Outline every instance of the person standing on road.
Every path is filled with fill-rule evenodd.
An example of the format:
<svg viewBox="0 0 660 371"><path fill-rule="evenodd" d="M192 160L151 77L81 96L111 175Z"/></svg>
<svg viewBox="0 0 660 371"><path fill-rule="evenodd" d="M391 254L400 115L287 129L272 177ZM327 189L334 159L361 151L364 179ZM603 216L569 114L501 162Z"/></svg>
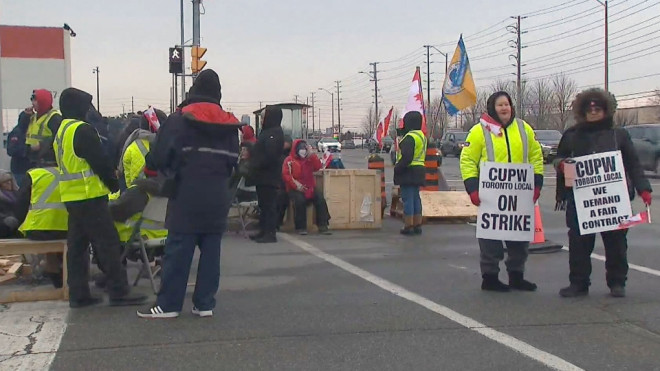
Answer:
<svg viewBox="0 0 660 371"><path fill-rule="evenodd" d="M403 119L404 125L402 133L403 137L399 143L396 164L394 167L394 184L400 186L401 196L404 207L404 214L403 216L404 226L400 231L400 233L407 236L418 235L422 233L422 205L419 192L421 186L425 185L425 160L427 145L427 138L421 129L423 117L418 111L407 112Z"/></svg>
<svg viewBox="0 0 660 371"><path fill-rule="evenodd" d="M543 158L540 144L536 141L532 127L522 120L516 118L510 95L500 90L487 99L487 113L495 124L478 123L471 128L460 156L460 168L466 189L474 206L479 206L481 202L479 196L479 181L480 165L487 161L503 163L531 163L534 168L534 203L538 200L543 183ZM506 243L508 256L505 262L509 277L509 286L499 280L499 262L504 259L504 249L502 241L478 238L482 279L482 290L504 292L514 289L525 291L536 291L537 285L524 279L524 269L528 254L529 242L513 241L504 241Z"/></svg>
<svg viewBox="0 0 660 371"><path fill-rule="evenodd" d="M586 90L578 94L573 104L573 110L577 124L565 131L559 144L557 158L554 162L558 173L556 199L558 203L558 209L566 209L566 221L568 229L569 249L570 285L560 290L559 294L563 297L574 297L587 295L590 287L591 257L595 242L595 234L580 235L575 201L572 188L565 187L564 178L564 165L567 158L612 151L621 151L627 179L630 198L633 199L635 189L646 205L650 205L652 200L650 183L646 177L628 132L622 128L614 128L614 119L617 103L615 98L611 93L596 88ZM613 297L624 297L628 270L627 255L627 229L601 232L606 255L606 276L607 284Z"/></svg>
<svg viewBox="0 0 660 371"><path fill-rule="evenodd" d="M32 112L28 126L26 136L26 141L28 156L35 165L40 165L42 160L45 160L52 163L54 161L53 142L54 135L58 130L62 121L62 114L57 110L53 108L53 97L50 91L43 89L38 89L33 91L31 98L32 106L26 109L27 113Z"/></svg>
<svg viewBox="0 0 660 371"><path fill-rule="evenodd" d="M178 317L182 309L195 247L199 247L200 251L196 283L192 299L193 303L192 314L202 317L211 317L216 304L215 296L219 288L221 244L231 203L231 192L227 191L231 176L239 157L239 128L244 125L234 115L223 110L221 103L221 87L218 74L209 68L199 74L190 89L189 97L179 111L173 113L161 127L150 155L157 169L168 177L171 187L164 187L170 191L165 224L169 232L166 243L161 276L161 286L155 305L137 312L140 318L171 318Z"/></svg>
<svg viewBox="0 0 660 371"><path fill-rule="evenodd" d="M91 242L99 262L108 278L108 291L111 305L115 306L143 304L148 297L141 294L131 294L125 269L120 261L120 241L108 208L108 194L118 191L118 181L108 158L104 154L99 137L94 127L83 120L91 105L92 95L74 88L67 88L60 94L60 106L64 119L55 135L54 149L59 172L60 197L69 214L68 225L68 250L67 254L68 282L70 294L69 303L72 308L85 307L99 303L102 299L91 296L89 285L89 247Z"/></svg>
<svg viewBox="0 0 660 371"><path fill-rule="evenodd" d="M277 201L277 194L282 178L280 155L284 145L284 134L281 127L282 111L279 107L267 106L264 112L262 129L254 146L251 156L251 179L256 188L260 213L259 218L260 231L256 234L249 237L257 243L277 243L276 232L278 222Z"/></svg>

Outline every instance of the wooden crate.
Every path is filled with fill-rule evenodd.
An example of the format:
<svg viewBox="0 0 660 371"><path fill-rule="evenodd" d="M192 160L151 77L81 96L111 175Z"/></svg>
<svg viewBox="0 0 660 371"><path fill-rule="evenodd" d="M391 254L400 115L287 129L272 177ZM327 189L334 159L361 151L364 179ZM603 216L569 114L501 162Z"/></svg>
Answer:
<svg viewBox="0 0 660 371"><path fill-rule="evenodd" d="M478 210L476 206L472 205L470 198L465 192L455 191L420 191L420 196L422 203L422 212L425 223L436 222L450 223L461 222L471 222L476 220ZM401 217L403 213L403 205L400 199L399 191L398 187L394 187L392 194L391 216Z"/></svg>
<svg viewBox="0 0 660 371"><path fill-rule="evenodd" d="M330 223L330 228L335 230L350 229L378 229L382 227L381 203L385 201L381 199L381 187L380 176L376 170L360 169L330 169L321 171L316 174L317 188L325 197L331 218ZM365 204L365 210L362 209Z"/></svg>

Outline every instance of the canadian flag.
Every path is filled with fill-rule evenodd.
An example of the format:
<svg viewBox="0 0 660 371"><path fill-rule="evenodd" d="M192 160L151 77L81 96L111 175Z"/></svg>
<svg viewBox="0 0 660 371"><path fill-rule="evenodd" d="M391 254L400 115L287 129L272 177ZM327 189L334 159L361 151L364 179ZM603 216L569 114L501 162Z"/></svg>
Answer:
<svg viewBox="0 0 660 371"><path fill-rule="evenodd" d="M151 126L153 132L157 132L158 131L160 127L160 123L158 118L153 107L150 106L143 114L148 121L150 126Z"/></svg>
<svg viewBox="0 0 660 371"><path fill-rule="evenodd" d="M380 121L376 130L374 134L374 140L375 138L382 147L382 138L386 136L388 136L389 127L394 107L393 108L392 106L387 115L384 119L385 120Z"/></svg>
<svg viewBox="0 0 660 371"><path fill-rule="evenodd" d="M502 134L502 126L490 116L487 114L483 114L480 119L480 123L484 126L484 129L489 131L493 133L494 135L499 136Z"/></svg>
<svg viewBox="0 0 660 371"><path fill-rule="evenodd" d="M409 92L408 101L405 107L402 117L409 112L416 111L421 113L423 117L422 124L422 130L426 135L427 129L424 102L420 73L419 67L415 72ZM399 127L402 128L403 126L403 118L399 123Z"/></svg>
<svg viewBox="0 0 660 371"><path fill-rule="evenodd" d="M618 229L626 229L637 225L649 223L651 222L650 217L650 210L646 209L648 210L634 215L627 219L623 221L619 224Z"/></svg>

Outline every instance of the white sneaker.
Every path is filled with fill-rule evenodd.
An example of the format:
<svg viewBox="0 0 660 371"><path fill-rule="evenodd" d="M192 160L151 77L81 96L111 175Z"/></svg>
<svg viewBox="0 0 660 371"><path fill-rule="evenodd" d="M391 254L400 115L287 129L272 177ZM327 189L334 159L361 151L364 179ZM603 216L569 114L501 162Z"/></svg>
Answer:
<svg viewBox="0 0 660 371"><path fill-rule="evenodd" d="M175 318L179 316L180 312L164 312L161 307L157 305L153 305L152 307L147 308L143 310L138 310L137 313L138 317L143 318L153 318L155 319L160 318Z"/></svg>
<svg viewBox="0 0 660 371"><path fill-rule="evenodd" d="M212 317L213 315L213 311L211 310L200 310L193 306L192 310L192 314L201 317Z"/></svg>

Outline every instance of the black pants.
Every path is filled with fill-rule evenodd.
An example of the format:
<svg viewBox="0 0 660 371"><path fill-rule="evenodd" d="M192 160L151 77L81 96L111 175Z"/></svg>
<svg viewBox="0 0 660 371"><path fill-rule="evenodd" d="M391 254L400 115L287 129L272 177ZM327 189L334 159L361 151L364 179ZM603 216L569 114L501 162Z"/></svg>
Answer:
<svg viewBox="0 0 660 371"><path fill-rule="evenodd" d="M278 222L280 226L283 225L286 212L288 208L289 204L289 196L287 192L284 188L279 188L277 195L277 202L278 218L279 216Z"/></svg>
<svg viewBox="0 0 660 371"><path fill-rule="evenodd" d="M68 282L71 301L79 301L90 297L89 282L89 248L91 242L94 246L95 253L108 279L108 293L111 298L118 298L126 295L129 291L125 267L120 263L120 241L111 216L106 198L98 198L84 201L66 204L69 215L68 223L69 227L67 238L68 248L67 258L68 272Z"/></svg>
<svg viewBox="0 0 660 371"><path fill-rule="evenodd" d="M313 203L316 211L316 225L319 227L327 227L330 218L327 204L322 194L317 191L315 191L312 199L308 200L302 192L296 191L289 191L289 198L293 201L294 207L294 217L295 229L302 230L307 228L307 214L306 209L309 202Z"/></svg>
<svg viewBox="0 0 660 371"><path fill-rule="evenodd" d="M583 286L589 286L592 269L591 260L591 255L594 249L596 234L580 235L577 220L577 215L574 204L570 203L567 206L566 218L569 229L568 235L569 239L569 264L570 270L569 279L572 284ZM627 230L619 230L615 231L603 232L601 234L604 246L606 258L606 279L608 287L619 285L625 286L628 271L627 252Z"/></svg>
<svg viewBox="0 0 660 371"><path fill-rule="evenodd" d="M276 201L278 188L271 186L264 186L258 185L256 188L259 208L260 212L259 220L260 230L267 234L275 234L278 220L277 205Z"/></svg>

